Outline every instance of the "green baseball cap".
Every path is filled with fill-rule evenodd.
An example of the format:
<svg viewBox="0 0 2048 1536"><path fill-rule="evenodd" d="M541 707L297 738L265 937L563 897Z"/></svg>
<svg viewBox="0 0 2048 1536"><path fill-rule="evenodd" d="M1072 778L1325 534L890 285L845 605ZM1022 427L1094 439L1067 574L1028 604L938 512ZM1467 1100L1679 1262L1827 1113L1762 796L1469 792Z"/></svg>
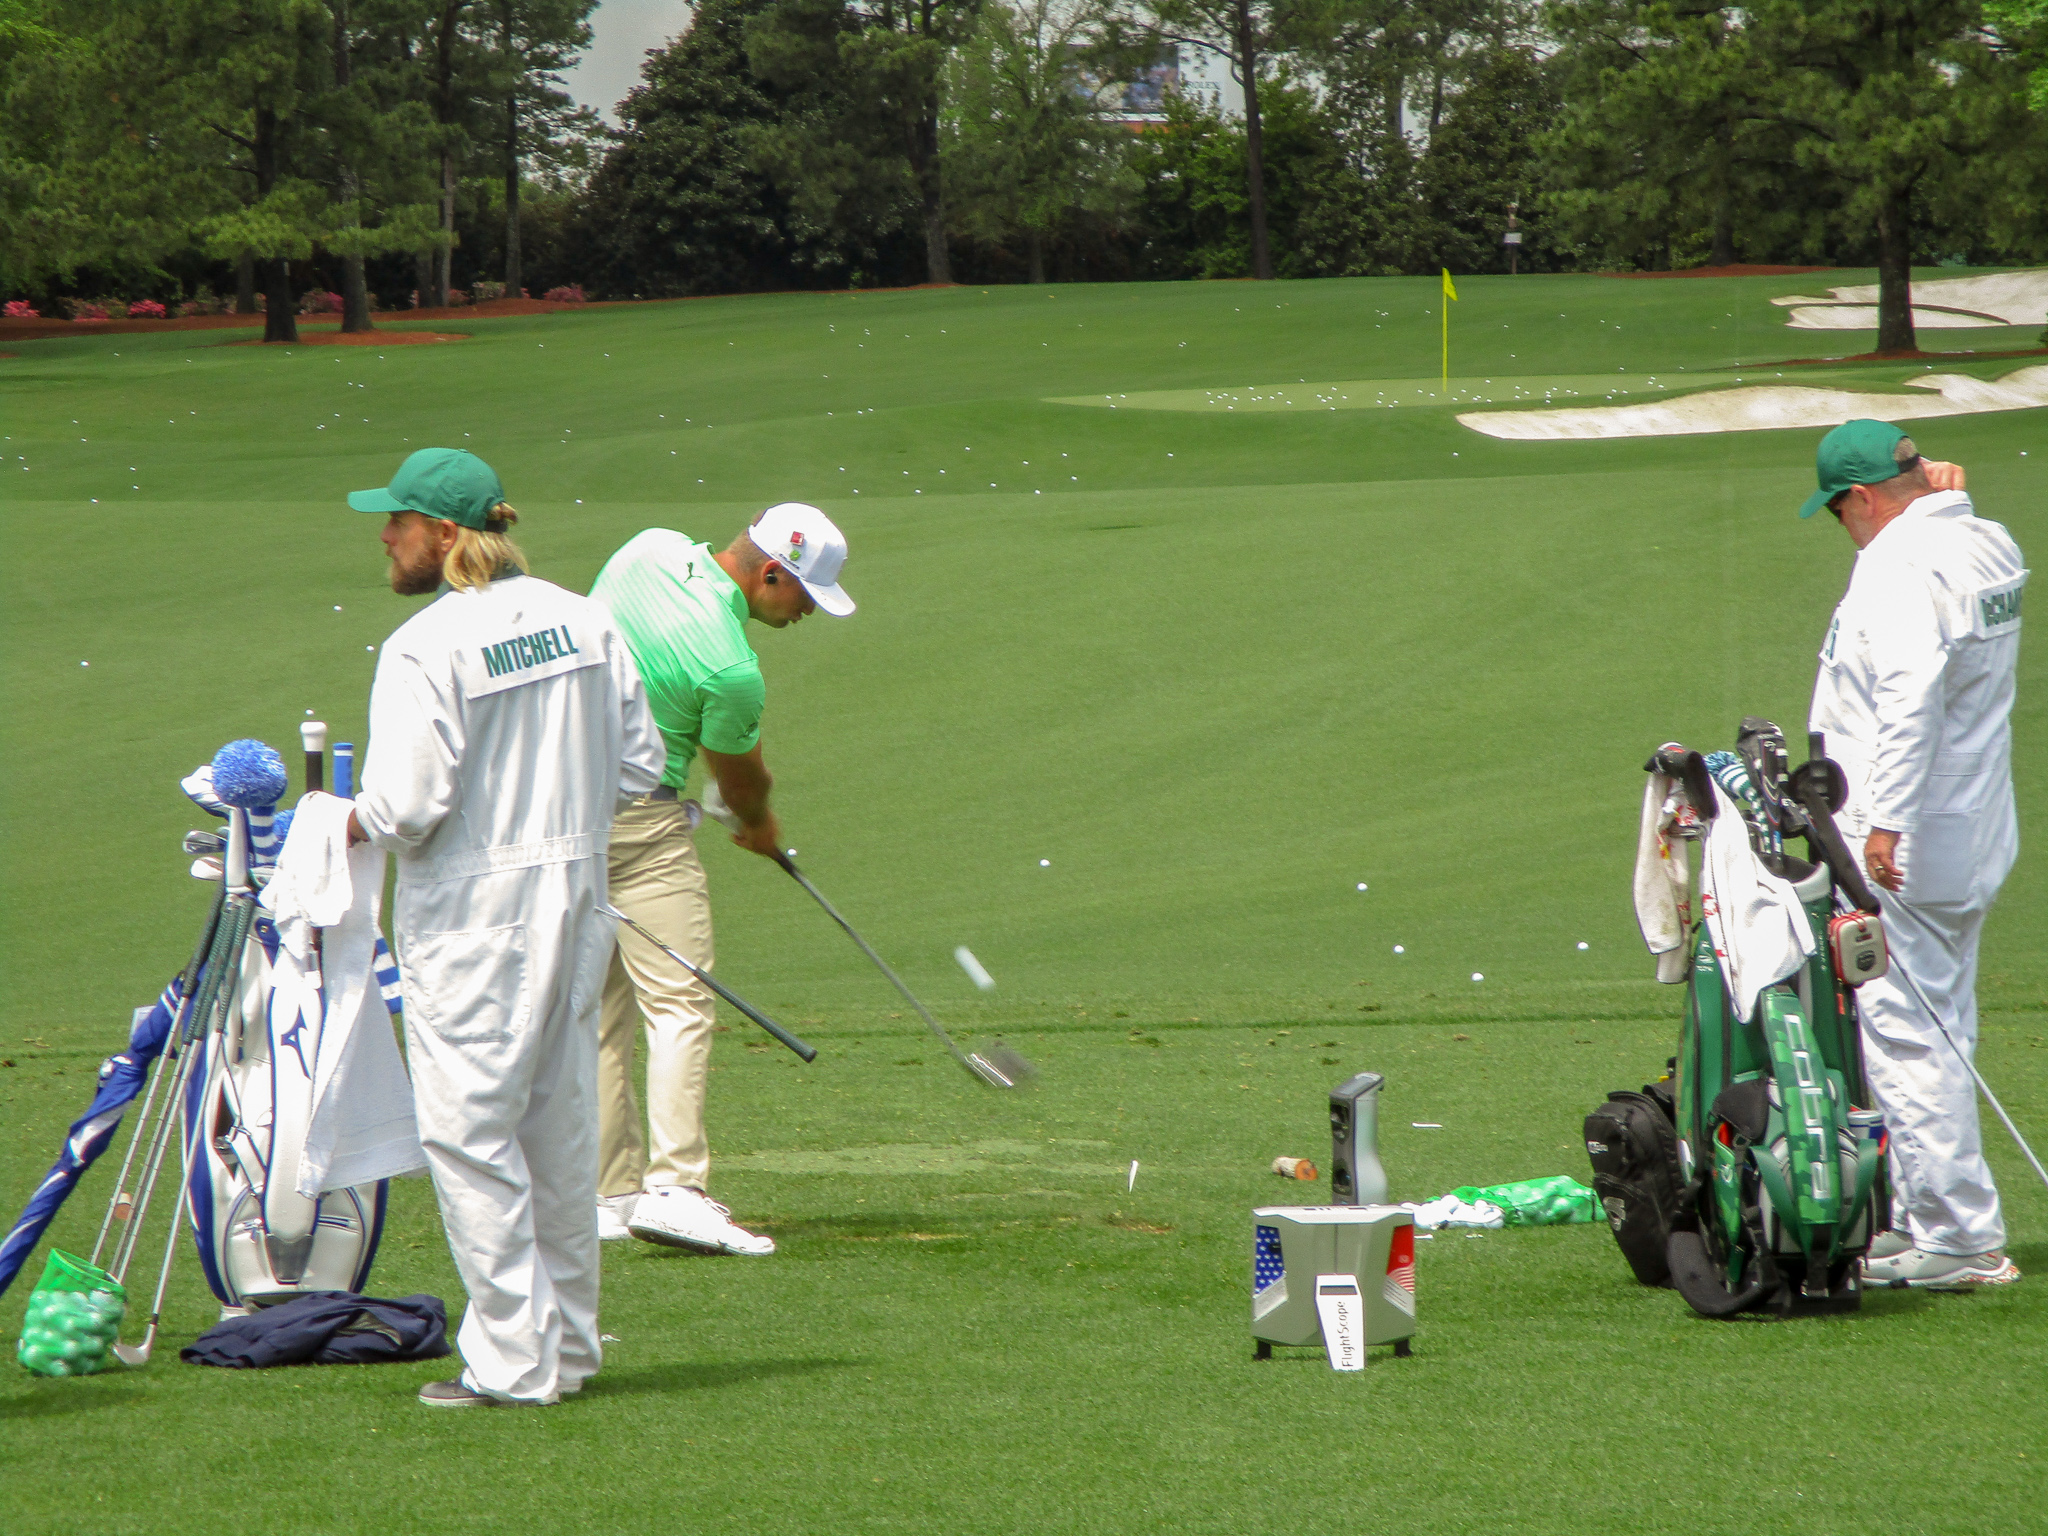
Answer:
<svg viewBox="0 0 2048 1536"><path fill-rule="evenodd" d="M1835 428L1822 439L1816 457L1818 489L1803 502L1798 514L1801 519L1810 518L1837 496L1853 486L1878 484L1902 473L1919 457L1910 437L1896 425L1871 419L1855 419Z"/></svg>
<svg viewBox="0 0 2048 1536"><path fill-rule="evenodd" d="M486 462L463 449L427 448L415 452L406 459L387 487L353 492L347 498L350 507L359 512L383 514L413 511L475 530L483 530L494 508L506 499L499 478Z"/></svg>

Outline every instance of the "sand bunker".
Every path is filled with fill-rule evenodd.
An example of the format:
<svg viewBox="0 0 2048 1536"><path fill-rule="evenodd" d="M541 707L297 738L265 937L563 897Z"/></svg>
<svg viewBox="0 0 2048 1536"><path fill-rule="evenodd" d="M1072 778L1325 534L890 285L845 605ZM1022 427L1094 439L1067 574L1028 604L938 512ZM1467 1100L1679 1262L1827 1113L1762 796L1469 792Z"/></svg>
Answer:
<svg viewBox="0 0 2048 1536"><path fill-rule="evenodd" d="M2039 324L2048 319L2048 270L2035 270L1915 283L1912 288L1914 325L1932 329L1957 329ZM1823 330L1876 329L1878 322L1877 285L1845 285L1832 288L1830 297L1795 295L1773 299L1773 304L1790 308L1789 327Z"/></svg>
<svg viewBox="0 0 2048 1536"><path fill-rule="evenodd" d="M1994 383L1958 375L1927 375L1904 381L1908 387L1929 392L1923 396L1777 385L1715 390L1663 402L1536 411L1467 412L1457 416L1460 423L1485 435L1514 441L1655 436L1829 426L1864 417L1893 421L2048 407L2048 365L2019 369Z"/></svg>

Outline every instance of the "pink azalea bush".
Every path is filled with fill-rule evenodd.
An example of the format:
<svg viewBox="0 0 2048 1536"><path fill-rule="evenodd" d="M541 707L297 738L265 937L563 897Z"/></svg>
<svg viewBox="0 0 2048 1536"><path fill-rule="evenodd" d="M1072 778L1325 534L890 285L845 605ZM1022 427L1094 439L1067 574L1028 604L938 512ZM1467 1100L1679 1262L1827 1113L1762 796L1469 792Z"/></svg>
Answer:
<svg viewBox="0 0 2048 1536"><path fill-rule="evenodd" d="M578 304L587 302L585 293L580 284L559 286L548 290L544 298L549 302Z"/></svg>
<svg viewBox="0 0 2048 1536"><path fill-rule="evenodd" d="M168 314L164 305L154 300L144 299L128 303L126 310L127 318L150 319L165 319Z"/></svg>
<svg viewBox="0 0 2048 1536"><path fill-rule="evenodd" d="M344 298L338 293L330 291L310 290L302 297L298 311L305 315L338 314L344 311Z"/></svg>
<svg viewBox="0 0 2048 1536"><path fill-rule="evenodd" d="M71 319L75 322L102 322L110 319L107 309L100 303L71 301Z"/></svg>
<svg viewBox="0 0 2048 1536"><path fill-rule="evenodd" d="M505 296L505 285L501 282L482 281L472 284L471 294L473 302L485 302L499 299Z"/></svg>
<svg viewBox="0 0 2048 1536"><path fill-rule="evenodd" d="M5 317L11 319L33 319L40 318L40 312L25 300L15 300L6 302L4 309Z"/></svg>

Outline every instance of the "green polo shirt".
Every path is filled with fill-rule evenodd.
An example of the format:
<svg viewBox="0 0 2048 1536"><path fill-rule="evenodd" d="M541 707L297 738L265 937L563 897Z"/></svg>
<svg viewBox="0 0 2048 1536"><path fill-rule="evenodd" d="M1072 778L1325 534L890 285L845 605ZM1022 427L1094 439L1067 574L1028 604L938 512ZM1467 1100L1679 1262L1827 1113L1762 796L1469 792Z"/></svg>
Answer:
<svg viewBox="0 0 2048 1536"><path fill-rule="evenodd" d="M699 747L732 756L748 752L757 744L766 688L757 658L746 639L747 606L743 593L717 563L712 549L670 529L648 529L628 541L604 566L590 592L617 622L644 682L653 717L667 745L667 766L661 782L682 791Z"/></svg>

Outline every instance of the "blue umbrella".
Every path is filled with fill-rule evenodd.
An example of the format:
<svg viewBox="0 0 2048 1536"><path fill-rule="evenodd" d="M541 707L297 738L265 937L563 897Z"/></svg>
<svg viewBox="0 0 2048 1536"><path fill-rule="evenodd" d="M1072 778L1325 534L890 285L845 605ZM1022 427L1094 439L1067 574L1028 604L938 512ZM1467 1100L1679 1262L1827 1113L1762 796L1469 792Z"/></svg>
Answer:
<svg viewBox="0 0 2048 1536"><path fill-rule="evenodd" d="M174 978L151 1009L138 1011L126 1051L106 1059L99 1068L97 1092L84 1114L71 1125L59 1156L32 1195L18 1221L0 1243L0 1293L4 1293L81 1176L112 1142L127 1107L142 1089L150 1066L162 1051L179 1005L179 978Z"/></svg>

